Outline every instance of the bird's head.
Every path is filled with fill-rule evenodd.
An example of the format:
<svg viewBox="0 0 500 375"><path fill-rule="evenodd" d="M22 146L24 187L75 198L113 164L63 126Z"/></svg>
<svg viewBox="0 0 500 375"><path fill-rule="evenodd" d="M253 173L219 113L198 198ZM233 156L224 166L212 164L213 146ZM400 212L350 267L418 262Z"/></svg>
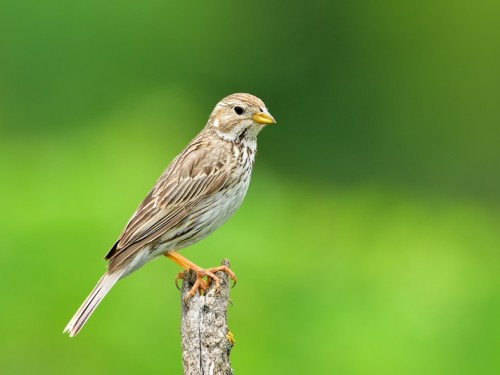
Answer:
<svg viewBox="0 0 500 375"><path fill-rule="evenodd" d="M275 124L276 122L272 115L268 111L263 101L255 96L244 93L237 93L226 97L217 104L210 116L207 126L213 128L218 136L226 140L233 141L248 139L255 139L257 135L264 126L270 124Z"/></svg>

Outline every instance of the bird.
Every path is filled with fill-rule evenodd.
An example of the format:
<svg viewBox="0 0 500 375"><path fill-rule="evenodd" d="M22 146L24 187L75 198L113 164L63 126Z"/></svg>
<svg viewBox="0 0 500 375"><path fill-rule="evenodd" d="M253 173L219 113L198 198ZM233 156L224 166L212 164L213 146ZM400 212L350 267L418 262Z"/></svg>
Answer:
<svg viewBox="0 0 500 375"><path fill-rule="evenodd" d="M185 302L199 290L203 290L213 281L217 290L220 283L214 272L224 271L236 282L235 274L226 266L203 269L177 252L208 236L230 218L241 205L248 189L257 149L257 135L265 126L276 123L263 101L254 95L243 93L236 93L223 98L213 109L204 128L168 166L131 217L116 242L104 258L107 262L107 270L64 329L71 337L77 335L101 301L118 281L138 269L150 260L164 255L186 270L191 269L196 273L196 282L185 297Z"/></svg>

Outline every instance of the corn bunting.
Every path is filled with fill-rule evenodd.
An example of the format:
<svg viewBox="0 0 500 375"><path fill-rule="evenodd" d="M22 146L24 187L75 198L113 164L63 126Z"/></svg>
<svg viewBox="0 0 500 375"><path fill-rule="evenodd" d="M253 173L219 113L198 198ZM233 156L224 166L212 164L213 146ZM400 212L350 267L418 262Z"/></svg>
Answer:
<svg viewBox="0 0 500 375"><path fill-rule="evenodd" d="M267 109L262 100L249 94L237 93L222 99L216 106L211 114L205 127L170 164L132 216L117 241L105 257L108 262L107 271L102 277L70 321L64 331L73 336L79 332L95 309L117 281L134 271L153 258L164 255L178 264L184 269L193 269L198 276L195 285L187 296L193 296L198 288L205 289L211 278L218 288L218 280L213 272L224 271L235 281L235 275L226 267L203 269L177 253L176 251L196 243L210 234L227 220L240 207L248 188L257 146L257 136L264 126L276 122Z"/></svg>

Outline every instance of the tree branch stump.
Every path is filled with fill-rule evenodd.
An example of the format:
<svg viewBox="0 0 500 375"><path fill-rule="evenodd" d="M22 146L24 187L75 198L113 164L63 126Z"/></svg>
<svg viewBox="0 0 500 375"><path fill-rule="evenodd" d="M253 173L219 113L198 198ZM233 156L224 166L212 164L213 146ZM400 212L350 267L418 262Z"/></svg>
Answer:
<svg viewBox="0 0 500 375"><path fill-rule="evenodd" d="M228 274L218 271L216 275L220 280L220 288L218 293L215 292L215 283L212 284L202 297L198 293L188 300L187 305L184 301L184 297L194 284L196 276L193 270L187 270L184 274L181 297L181 327L183 375L233 375L229 358L234 341L227 325L227 309L229 297L230 285ZM224 259L221 264L229 267L229 261Z"/></svg>

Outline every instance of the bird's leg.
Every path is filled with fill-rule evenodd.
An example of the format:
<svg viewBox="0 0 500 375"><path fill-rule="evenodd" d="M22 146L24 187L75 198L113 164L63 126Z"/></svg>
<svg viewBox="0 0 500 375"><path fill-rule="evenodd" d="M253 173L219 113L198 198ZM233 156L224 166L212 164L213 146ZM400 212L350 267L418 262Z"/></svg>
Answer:
<svg viewBox="0 0 500 375"><path fill-rule="evenodd" d="M193 269L195 272L201 268L196 265L184 257L183 257L174 251L170 251L163 254L168 258L175 262L185 270ZM206 290L208 286L205 281L201 280L200 282L195 282L197 288L191 288L195 290L200 288L200 294L204 290ZM184 272L179 272L176 276L175 281L176 287L180 290L178 283L178 279L184 279Z"/></svg>
<svg viewBox="0 0 500 375"><path fill-rule="evenodd" d="M227 266L220 266L207 269L203 269L177 253L174 251L170 251L163 254L186 270L191 269L196 273L197 277L195 283L185 297L186 302L194 295L199 288L200 292L205 291L210 284L212 279L215 283L215 291L218 292L220 287L219 278L215 274L215 272L223 271L236 283L236 276ZM183 274L181 271L176 278L176 284L178 279L183 279ZM202 278L207 277L206 281Z"/></svg>

